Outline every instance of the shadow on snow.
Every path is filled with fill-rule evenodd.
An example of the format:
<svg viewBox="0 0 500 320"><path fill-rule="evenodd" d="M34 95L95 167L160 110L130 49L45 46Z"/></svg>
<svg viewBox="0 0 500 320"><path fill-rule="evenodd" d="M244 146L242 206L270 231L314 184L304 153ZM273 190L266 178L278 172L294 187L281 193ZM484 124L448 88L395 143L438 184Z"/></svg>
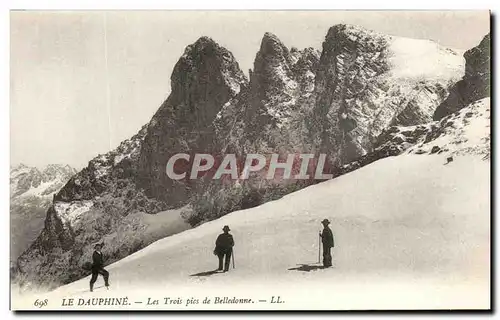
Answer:
<svg viewBox="0 0 500 320"><path fill-rule="evenodd" d="M222 271L220 271L216 269L216 270L202 272L190 275L191 277L198 276L210 276L214 274L220 273Z"/></svg>
<svg viewBox="0 0 500 320"><path fill-rule="evenodd" d="M327 268L322 265L318 265L304 264L298 264L300 265L299 267L291 268L287 269L290 270L308 272L315 270L321 269L325 269Z"/></svg>

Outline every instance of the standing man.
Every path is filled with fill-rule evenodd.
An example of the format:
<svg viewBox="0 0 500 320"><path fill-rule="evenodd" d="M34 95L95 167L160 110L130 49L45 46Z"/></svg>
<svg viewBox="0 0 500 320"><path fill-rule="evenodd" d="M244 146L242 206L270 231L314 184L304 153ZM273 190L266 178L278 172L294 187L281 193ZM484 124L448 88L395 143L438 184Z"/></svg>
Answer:
<svg viewBox="0 0 500 320"><path fill-rule="evenodd" d="M321 237L323 246L323 263L324 267L328 267L332 266L332 263L331 248L334 247L334 242L332 230L328 226L330 223L328 219L324 219L321 223L322 223L324 228L321 234L321 231L319 235Z"/></svg>
<svg viewBox="0 0 500 320"><path fill-rule="evenodd" d="M94 248L96 248L95 249L92 256L93 261L91 270L92 272L92 276L90 282L90 291L93 292L93 287L100 273L103 277L105 282L105 286L106 286L108 290L109 285L108 281L109 277L109 272L104 269L104 262L103 255L101 250L103 246L103 244L96 244Z"/></svg>
<svg viewBox="0 0 500 320"><path fill-rule="evenodd" d="M219 266L217 271L223 271L223 260L225 255L224 272L228 272L234 244L233 236L229 233L230 229L227 225L222 228L224 232L217 237L215 251L214 249L214 254L218 256L219 262Z"/></svg>

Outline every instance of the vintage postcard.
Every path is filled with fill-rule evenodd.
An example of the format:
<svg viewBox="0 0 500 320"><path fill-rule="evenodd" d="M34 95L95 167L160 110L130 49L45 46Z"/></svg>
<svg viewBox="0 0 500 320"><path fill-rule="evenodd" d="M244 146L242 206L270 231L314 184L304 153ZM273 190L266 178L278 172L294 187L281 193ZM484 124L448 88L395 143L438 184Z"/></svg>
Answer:
<svg viewBox="0 0 500 320"><path fill-rule="evenodd" d="M489 310L491 306L491 224L490 11L10 11L10 161L10 269L11 310L421 310Z"/></svg>

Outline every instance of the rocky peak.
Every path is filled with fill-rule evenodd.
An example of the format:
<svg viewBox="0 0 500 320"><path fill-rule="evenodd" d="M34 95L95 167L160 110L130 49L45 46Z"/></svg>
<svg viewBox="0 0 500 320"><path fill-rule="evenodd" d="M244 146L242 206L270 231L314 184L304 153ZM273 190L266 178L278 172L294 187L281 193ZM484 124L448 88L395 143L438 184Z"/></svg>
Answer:
<svg viewBox="0 0 500 320"><path fill-rule="evenodd" d="M340 24L330 28L323 44L323 49L316 75L316 97L315 119L312 127L321 131L313 135L318 137L319 150L330 154L330 160L336 165L347 163L372 151L374 147L374 142L384 129L391 125L418 125L432 120L432 116L437 107L445 98L450 86L463 74L463 60L452 50L447 50L431 41L389 36L355 26Z"/></svg>
<svg viewBox="0 0 500 320"><path fill-rule="evenodd" d="M277 36L269 32L266 32L263 37L261 43L260 49L257 55L255 63L256 69L254 70L258 71L261 66L261 63L265 63L269 64L274 65L284 62L288 64L292 64L290 52Z"/></svg>
<svg viewBox="0 0 500 320"><path fill-rule="evenodd" d="M349 24L338 24L333 26L328 30L325 40L325 44L335 44L332 42L344 42L353 44L357 44L363 46L368 46L373 45L375 40L388 40L392 37L363 27ZM363 42L367 40L367 44Z"/></svg>
<svg viewBox="0 0 500 320"><path fill-rule="evenodd" d="M175 66L171 77L172 93L172 98L177 98L176 102L184 101L184 99L191 98L188 91L197 90L204 91L205 94L211 93L215 86L227 86L227 95L233 96L239 93L242 86L246 86L248 81L238 65L231 52L219 45L209 37L201 37L194 43L186 47L184 54L179 60ZM192 84L195 88L187 90ZM220 97L221 100L226 97Z"/></svg>
<svg viewBox="0 0 500 320"><path fill-rule="evenodd" d="M296 56L296 61L293 66L293 71L299 84L301 88L301 92L310 93L314 91L314 88L316 71L318 67L320 59L320 52L313 48L307 48L301 51L296 51L295 58Z"/></svg>
<svg viewBox="0 0 500 320"><path fill-rule="evenodd" d="M268 135L267 129L286 127L299 114L303 115L303 111L310 105L310 101L304 101L311 96L315 86L315 74L319 60L319 52L312 48L301 50L294 48L290 49L274 34L267 32L263 36L260 48L254 62L254 68L250 78L251 95L248 109L251 114L256 114L260 116L258 131L264 135ZM275 145L277 141L270 144ZM256 136L250 139L255 140Z"/></svg>
<svg viewBox="0 0 500 320"><path fill-rule="evenodd" d="M254 69L250 80L252 91L260 100L268 100L275 97L280 91L287 95L291 95L293 90L298 86L293 79L292 67L293 59L287 47L272 33L266 32L261 42L260 49L256 55L254 63Z"/></svg>
<svg viewBox="0 0 500 320"><path fill-rule="evenodd" d="M487 34L482 40L479 45L469 50L464 53L464 58L466 59L465 76L466 78L471 77L485 77L489 82L490 76L490 34Z"/></svg>
<svg viewBox="0 0 500 320"><path fill-rule="evenodd" d="M380 79L376 78L390 68L386 58L389 37L362 28L344 24L339 24L330 28L322 45L323 49L316 75L316 122L315 126L319 131L316 135L319 139L320 150L334 150L332 154L338 154L330 159L334 162L347 162L365 153L364 148L356 136L361 132L353 131L362 124L358 116L368 116L362 109L368 111L372 108L378 108L382 106L374 106L368 109L360 104L369 104L380 92L376 83ZM367 137L366 132L362 132L363 138Z"/></svg>
<svg viewBox="0 0 500 320"><path fill-rule="evenodd" d="M388 69L388 65L383 56L387 49L389 37L363 28L344 24L339 24L330 28L323 43L323 50L318 71L316 85L323 94L320 100L322 104L331 104L338 94L343 94L339 91L345 83L352 86L347 94L351 95L357 91L363 89L363 84L361 80L373 77ZM354 72L351 77L345 77L350 73L356 69L361 72Z"/></svg>
<svg viewBox="0 0 500 320"><path fill-rule="evenodd" d="M270 100L280 95L284 94L289 98L298 94L297 90L298 86L297 81L306 76L314 73L318 63L320 54L318 50L311 48L307 48L301 51L294 47L290 50L284 45L276 35L266 32L262 40L259 52L257 54L254 63L254 69L251 75L251 81L252 92L256 94L263 100ZM309 77L310 83L314 83L314 77Z"/></svg>
<svg viewBox="0 0 500 320"><path fill-rule="evenodd" d="M448 115L463 108L474 101L490 96L490 33L482 39L479 45L469 50L464 53L465 62L465 73L462 79L455 84L451 89L449 94L445 101L436 109L433 116L434 120L439 120Z"/></svg>
<svg viewBox="0 0 500 320"><path fill-rule="evenodd" d="M248 85L248 81L231 52L208 37L201 37L194 43L186 47L184 54L178 61L175 66L171 77L172 91L169 97L160 108L153 118L151 132L158 125L165 125L165 116L177 118L185 125L200 128L209 127L220 109L227 101L235 96Z"/></svg>
<svg viewBox="0 0 500 320"><path fill-rule="evenodd" d="M193 44L187 47L184 54L175 65L171 79L172 87L172 92L153 117L149 125L148 131L141 149L140 160L140 186L144 188L149 195L175 203L186 200L189 188L178 187L173 191L172 180L166 176L164 168L169 158L174 154L182 152L191 153L209 153L213 151L215 131L213 123L223 106L248 86L248 80L240 69L231 52L207 37L202 37Z"/></svg>

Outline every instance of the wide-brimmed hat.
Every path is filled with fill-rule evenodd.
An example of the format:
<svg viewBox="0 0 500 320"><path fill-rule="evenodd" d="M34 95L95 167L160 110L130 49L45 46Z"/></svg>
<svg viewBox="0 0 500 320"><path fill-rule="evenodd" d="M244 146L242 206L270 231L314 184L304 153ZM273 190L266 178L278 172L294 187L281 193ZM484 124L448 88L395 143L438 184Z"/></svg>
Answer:
<svg viewBox="0 0 500 320"><path fill-rule="evenodd" d="M325 224L330 224L330 221L327 219L325 219L320 223Z"/></svg>
<svg viewBox="0 0 500 320"><path fill-rule="evenodd" d="M229 226L225 225L222 230L224 231L228 230L226 231L230 231L230 230Z"/></svg>
<svg viewBox="0 0 500 320"><path fill-rule="evenodd" d="M99 244L95 244L94 246L95 250L98 246L102 248L103 246L103 244L101 243L97 243Z"/></svg>

